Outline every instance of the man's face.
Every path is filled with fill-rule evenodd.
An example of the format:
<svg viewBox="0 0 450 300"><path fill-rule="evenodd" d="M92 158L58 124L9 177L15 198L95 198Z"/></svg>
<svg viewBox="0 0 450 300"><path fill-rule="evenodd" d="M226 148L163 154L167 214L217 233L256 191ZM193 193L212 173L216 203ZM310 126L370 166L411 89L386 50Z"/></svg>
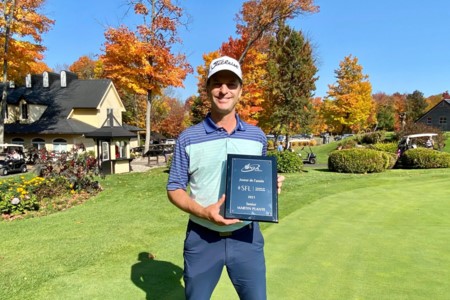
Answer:
<svg viewBox="0 0 450 300"><path fill-rule="evenodd" d="M224 115L234 112L235 107L241 95L242 91L242 86L237 76L233 72L227 71L220 71L211 77L208 83L207 89L211 102L211 106L212 113L218 113Z"/></svg>

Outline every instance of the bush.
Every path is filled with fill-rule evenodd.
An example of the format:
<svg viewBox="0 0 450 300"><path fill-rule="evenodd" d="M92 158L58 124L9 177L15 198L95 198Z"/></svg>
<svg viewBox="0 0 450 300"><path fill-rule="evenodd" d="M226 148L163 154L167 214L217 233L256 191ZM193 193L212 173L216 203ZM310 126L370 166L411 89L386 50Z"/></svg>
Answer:
<svg viewBox="0 0 450 300"><path fill-rule="evenodd" d="M395 153L396 155L398 148L398 143L396 142L391 142L389 143L378 143L371 145L370 144L370 148L375 150L388 152L391 153Z"/></svg>
<svg viewBox="0 0 450 300"><path fill-rule="evenodd" d="M270 152L269 151L268 156L275 156L277 160L277 171L280 173L290 173L301 172L303 168L303 161L302 159L297 153L289 151L277 151L275 152Z"/></svg>
<svg viewBox="0 0 450 300"><path fill-rule="evenodd" d="M357 142L354 138L347 138L341 141L337 144L337 149L341 150L344 149L351 149L356 147L358 143Z"/></svg>
<svg viewBox="0 0 450 300"><path fill-rule="evenodd" d="M424 148L418 148L414 149L409 149L403 153L400 159L401 166L404 168L426 169L431 168L446 168L450 167L450 153L436 151L436 150Z"/></svg>
<svg viewBox="0 0 450 300"><path fill-rule="evenodd" d="M35 211L39 215L46 214L56 211L62 210L84 201L94 194L101 190L101 186L94 178L98 171L96 159L89 153L76 148L70 153L66 153L58 158L56 158L43 149L36 161L36 166L35 171L38 176L28 180L22 175L17 181L8 180L0 181L0 212L5 219L9 219Z"/></svg>
<svg viewBox="0 0 450 300"><path fill-rule="evenodd" d="M376 132L371 132L363 134L360 139L362 144L374 144L382 142L385 138L385 132L383 131L374 131Z"/></svg>
<svg viewBox="0 0 450 300"><path fill-rule="evenodd" d="M329 154L328 165L329 170L342 173L361 173L359 174L367 173L382 172L388 168L392 167L394 163L392 162L393 157L385 152L378 151L371 149L355 148L353 149L349 149L334 151Z"/></svg>

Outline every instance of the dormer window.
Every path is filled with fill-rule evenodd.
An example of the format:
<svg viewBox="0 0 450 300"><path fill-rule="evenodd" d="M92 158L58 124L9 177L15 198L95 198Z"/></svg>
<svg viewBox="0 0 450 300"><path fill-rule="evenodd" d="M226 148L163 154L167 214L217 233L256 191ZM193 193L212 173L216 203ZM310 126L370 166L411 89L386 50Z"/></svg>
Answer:
<svg viewBox="0 0 450 300"><path fill-rule="evenodd" d="M28 118L29 113L28 110L28 105L26 101L24 100L23 99L20 103L20 116L22 120L27 120Z"/></svg>

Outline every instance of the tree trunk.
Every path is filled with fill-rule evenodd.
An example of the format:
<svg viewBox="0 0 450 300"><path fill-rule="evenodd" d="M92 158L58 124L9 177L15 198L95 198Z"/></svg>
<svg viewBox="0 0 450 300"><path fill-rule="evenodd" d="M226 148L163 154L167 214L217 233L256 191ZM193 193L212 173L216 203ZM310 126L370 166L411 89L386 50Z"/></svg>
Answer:
<svg viewBox="0 0 450 300"><path fill-rule="evenodd" d="M7 59L10 28L12 20L15 7L15 0L11 0L11 5L9 15L8 17L7 12L7 1L4 2L4 16L6 25L5 34L4 50L3 69L3 85L4 83L2 94L1 103L0 108L1 106L0 115L0 143L3 144L4 142L4 129L6 113L7 105L7 90L8 86L7 83L7 79L8 59Z"/></svg>
<svg viewBox="0 0 450 300"><path fill-rule="evenodd" d="M148 153L146 152L150 149L149 148L151 137L151 116L152 100L153 95L151 90L149 90L147 95L147 99L146 118L146 133L144 149L144 153Z"/></svg>

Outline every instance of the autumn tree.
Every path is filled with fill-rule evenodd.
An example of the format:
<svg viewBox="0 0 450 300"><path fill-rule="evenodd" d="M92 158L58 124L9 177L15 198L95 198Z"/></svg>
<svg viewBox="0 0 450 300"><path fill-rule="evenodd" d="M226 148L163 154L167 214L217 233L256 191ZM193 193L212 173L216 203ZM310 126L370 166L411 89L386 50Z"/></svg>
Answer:
<svg viewBox="0 0 450 300"><path fill-rule="evenodd" d="M77 74L78 78L83 79L91 79L102 78L103 68L102 61L93 59L91 56L83 55L79 59L69 66L69 71L73 72L73 73Z"/></svg>
<svg viewBox="0 0 450 300"><path fill-rule="evenodd" d="M266 96L267 101L264 104L264 116L262 126L271 129L267 130L277 135L282 134L286 135L288 140L291 135L301 131L306 132L310 132L314 113L311 100L313 93L316 88L315 83L319 77L316 77L317 69L311 45L304 37L301 31L297 31L285 25L280 25L276 37L272 40L269 51L268 70L268 75L267 79L268 85Z"/></svg>
<svg viewBox="0 0 450 300"><path fill-rule="evenodd" d="M192 70L186 59L185 55L172 53L172 47L175 43L180 41L177 34L177 27L182 25L182 9L175 5L169 0L130 0L129 4L133 7L136 14L142 17L142 23L133 31L123 25L118 28L109 28L105 33L105 53L102 58L105 75L113 80L115 84L124 90L147 96L146 109L146 127L145 152L149 149L150 140L152 103L155 96L161 95L163 90L168 86L181 87L186 76Z"/></svg>
<svg viewBox="0 0 450 300"><path fill-rule="evenodd" d="M249 0L244 3L240 12L237 16L237 32L241 37L244 44L243 50L239 57L238 61L242 62L250 49L254 47L258 42L263 41L265 36L271 38L276 30L276 26L279 22L294 18L303 13L311 13L318 12L319 7L314 5L314 0Z"/></svg>
<svg viewBox="0 0 450 300"><path fill-rule="evenodd" d="M216 58L222 55L227 55L240 61L244 76L244 82L245 88L242 96L237 108L241 117L248 122L253 124L257 124L264 100L265 86L265 67L267 60L267 49L269 39L274 35L277 23L281 20L292 19L302 13L313 12L318 12L318 7L313 5L313 0L252 0L244 2L240 12L237 16L237 38L230 38L222 44L219 50L204 55L205 65L198 68L199 80L198 86L199 94L199 99L196 99L194 106L191 107L196 110L191 112L193 120L197 121L204 117L203 113L209 110L209 102L205 91L207 72L207 67L212 59Z"/></svg>
<svg viewBox="0 0 450 300"><path fill-rule="evenodd" d="M427 109L426 107L425 111L428 111L436 105L441 101L446 98L444 96L444 94L439 94L435 95L432 95L428 97L425 99L427 104Z"/></svg>
<svg viewBox="0 0 450 300"><path fill-rule="evenodd" d="M371 83L368 80L368 75L362 74L363 67L358 63L358 59L349 55L340 62L340 67L335 71L337 82L329 86L323 112L328 124L333 127L336 132L344 133L347 132L357 132L372 127L376 122L374 102L371 95L372 91Z"/></svg>
<svg viewBox="0 0 450 300"><path fill-rule="evenodd" d="M41 14L40 10L46 0L30 0L26 1L20 0L4 0L0 8L0 41L2 46L7 46L9 51L5 54L5 47L3 47L0 56L3 62L6 58L8 62L8 71L7 76L10 81L23 82L26 73L40 73L49 69L43 61L43 54L46 48L42 43L42 35L49 31L54 21ZM2 69L2 76L5 74ZM6 36L6 31L10 32Z"/></svg>
<svg viewBox="0 0 450 300"><path fill-rule="evenodd" d="M187 116L185 112L185 106L182 102L175 98L165 95L161 97L156 102L155 100L154 118L152 118L153 123L153 127L155 131L160 133L167 137L177 137L183 130L187 128L185 120ZM159 120L156 122L157 118Z"/></svg>
<svg viewBox="0 0 450 300"><path fill-rule="evenodd" d="M409 122L413 122L421 116L422 116L425 111L427 104L424 96L422 92L421 92L417 90L412 93L413 94L408 94L406 97L406 111L407 121Z"/></svg>
<svg viewBox="0 0 450 300"><path fill-rule="evenodd" d="M0 8L0 41L3 46L0 56L3 63L2 73L3 81L3 89L1 102L0 123L0 143L4 143L4 123L6 108L7 90L6 81L24 82L24 74L42 72L49 69L43 61L43 53L46 49L42 44L42 34L49 30L54 21L39 13L39 10L42 6L45 0L30 0L26 1L16 0L4 0Z"/></svg>

